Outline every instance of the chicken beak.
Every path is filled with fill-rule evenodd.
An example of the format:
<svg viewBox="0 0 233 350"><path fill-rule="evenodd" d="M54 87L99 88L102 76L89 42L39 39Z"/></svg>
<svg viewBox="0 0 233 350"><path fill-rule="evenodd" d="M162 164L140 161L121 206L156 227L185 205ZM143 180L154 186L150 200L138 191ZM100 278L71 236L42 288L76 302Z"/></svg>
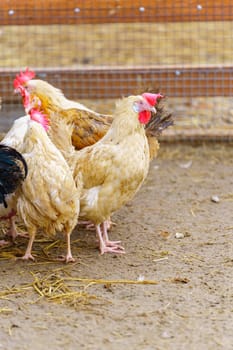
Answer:
<svg viewBox="0 0 233 350"><path fill-rule="evenodd" d="M153 107L155 106L151 107L150 111L154 113L155 115L157 112L157 111L155 107Z"/></svg>
<svg viewBox="0 0 233 350"><path fill-rule="evenodd" d="M20 89L19 88L15 88L17 89L14 89L14 94L19 94L20 93Z"/></svg>

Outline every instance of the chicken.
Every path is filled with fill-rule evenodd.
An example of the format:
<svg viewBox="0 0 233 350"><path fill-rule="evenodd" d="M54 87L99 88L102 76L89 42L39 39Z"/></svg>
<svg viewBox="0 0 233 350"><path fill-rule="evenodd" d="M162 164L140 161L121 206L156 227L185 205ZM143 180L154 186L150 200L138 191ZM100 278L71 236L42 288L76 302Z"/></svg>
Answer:
<svg viewBox="0 0 233 350"><path fill-rule="evenodd" d="M26 72L22 72L14 79L14 88L21 93L26 112L27 114L32 107L40 108L49 117L51 126L53 126L53 116L58 115L68 123L73 125L72 142L76 149L80 149L92 145L104 136L110 127L113 120L113 116L100 114L90 109L79 103L67 99L60 90L56 88L47 82L42 80L34 79L30 78L34 73L26 69ZM154 123L153 122L145 126L150 150L150 160L157 156L159 145L157 138L157 127L154 127ZM169 116L164 114L163 108L159 108L160 119L166 118ZM152 122L155 118L158 121L158 117L152 114ZM158 93L158 100L160 100L163 96ZM170 125L174 122L171 121L171 115L169 115Z"/></svg>
<svg viewBox="0 0 233 350"><path fill-rule="evenodd" d="M27 121L29 120L29 116L24 116L19 118L15 120L12 126L5 136L2 140L1 143L9 147L15 148L19 153L20 151L20 146L22 145L24 137L26 130ZM11 237L13 241L14 241L17 236L24 236L24 234L18 233L16 229L15 221L16 209L17 196L15 195L9 198L8 198L7 202L8 206L6 210L2 207L1 215L3 219L4 218L9 219L10 223L10 227L8 233L7 231L7 235ZM26 176L26 171L25 174Z"/></svg>
<svg viewBox="0 0 233 350"><path fill-rule="evenodd" d="M45 81L41 80L31 79L34 73L28 70L17 75L14 81L14 85L15 91L20 92L23 99L23 104L25 108L27 104L28 92L32 101L34 96L36 96L41 100L41 106L35 106L36 108L40 107L46 115L50 117L53 112L58 113L65 119L68 124L73 124L73 130L72 141L76 149L82 149L82 148L93 144L105 135L112 121L112 116L99 114L83 105L77 102L68 100L61 91ZM26 113L28 113L30 108L26 108ZM66 112L67 108L70 112Z"/></svg>
<svg viewBox="0 0 233 350"><path fill-rule="evenodd" d="M22 183L25 179L27 175L28 169L27 164L23 156L17 151L13 148L1 143L0 146L0 220L10 220L10 229L8 233L14 240L17 235L14 218L16 214L16 206L18 195L18 191ZM5 240L0 240L0 246L1 246L7 243Z"/></svg>
<svg viewBox="0 0 233 350"><path fill-rule="evenodd" d="M70 236L72 231L77 223L80 205L79 200L81 186L76 186L70 168L59 150L54 145L49 138L45 130L48 126L44 115L38 111L31 111L31 120L26 120L26 132L22 143L20 149L28 165L28 175L21 188L17 203L17 212L26 227L30 237L26 251L22 259L34 259L31 252L36 233L38 229L44 230L46 234L54 234L58 231L64 231L67 241L67 253L64 259L67 262L74 261L71 251L70 242Z"/></svg>
<svg viewBox="0 0 233 350"><path fill-rule="evenodd" d="M86 220L92 221L95 225L101 254L108 252L117 253L123 253L124 250L119 241L115 242L110 241L108 237L107 226L107 220L113 213L134 197L141 186L147 175L149 167L150 158L148 142L145 131L144 124L148 123L151 117L151 112L155 112L154 105L157 103L158 95L154 94L144 93L143 95L135 96L130 96L119 101L116 107L111 126L106 134L103 138L93 145L85 148L76 153L76 166L74 172L74 177L78 176L82 173L83 188L80 200L80 218Z"/></svg>

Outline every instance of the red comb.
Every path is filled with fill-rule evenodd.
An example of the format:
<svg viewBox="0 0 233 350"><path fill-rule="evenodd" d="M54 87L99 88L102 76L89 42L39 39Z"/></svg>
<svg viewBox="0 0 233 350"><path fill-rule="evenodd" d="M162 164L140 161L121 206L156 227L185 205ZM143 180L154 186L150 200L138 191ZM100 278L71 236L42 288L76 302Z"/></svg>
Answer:
<svg viewBox="0 0 233 350"><path fill-rule="evenodd" d="M49 121L47 117L44 113L39 110L35 108L32 108L29 112L30 118L35 121L42 125L46 131L48 130L49 126Z"/></svg>
<svg viewBox="0 0 233 350"><path fill-rule="evenodd" d="M22 71L18 74L17 74L15 79L14 80L13 84L15 89L21 88L19 87L22 86L28 81L35 77L35 72L26 68L26 69L23 73Z"/></svg>
<svg viewBox="0 0 233 350"><path fill-rule="evenodd" d="M142 95L147 101L151 106L155 106L156 105L158 101L157 100L164 97L164 96L159 93L158 94L148 93L143 93Z"/></svg>

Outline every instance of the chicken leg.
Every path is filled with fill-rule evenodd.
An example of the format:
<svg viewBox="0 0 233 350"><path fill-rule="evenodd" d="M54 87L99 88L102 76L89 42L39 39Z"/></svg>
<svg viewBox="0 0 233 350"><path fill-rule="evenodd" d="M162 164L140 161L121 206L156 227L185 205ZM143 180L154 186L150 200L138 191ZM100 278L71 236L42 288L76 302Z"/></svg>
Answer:
<svg viewBox="0 0 233 350"><path fill-rule="evenodd" d="M108 239L107 228L107 222L105 222L101 225L99 224L96 225L96 230L97 236L99 240L99 244L100 254L102 255L105 253L111 253L124 254L124 248L120 246L119 245L120 241L111 241ZM103 232L103 234L102 235L101 227L102 225Z"/></svg>
<svg viewBox="0 0 233 350"><path fill-rule="evenodd" d="M77 259L73 258L71 250L71 243L70 238L73 228L73 227L68 226L70 227L66 227L65 232L66 237L67 251L66 255L62 255L57 258L58 261L62 261L67 263L71 262L75 262L76 260Z"/></svg>
<svg viewBox="0 0 233 350"><path fill-rule="evenodd" d="M71 245L70 238L71 232L69 232L69 234L68 232L66 236L67 244L67 253L65 259L65 261L66 263L71 262L75 262L75 258L73 258L71 251Z"/></svg>
<svg viewBox="0 0 233 350"><path fill-rule="evenodd" d="M80 221L79 219L78 225L85 225L85 229L88 230L95 230L95 224L89 220L90 221L86 220L82 221L82 220ZM113 227L111 226L116 226L116 223L111 221L111 220L110 216L109 219L104 222L107 224L107 230L109 230Z"/></svg>
<svg viewBox="0 0 233 350"><path fill-rule="evenodd" d="M75 262L76 261L75 258L73 258L71 250L71 243L70 238L72 230L73 229L67 229L66 236L67 249L67 253L66 256L62 256L62 258L58 260L65 261L67 263L71 262Z"/></svg>

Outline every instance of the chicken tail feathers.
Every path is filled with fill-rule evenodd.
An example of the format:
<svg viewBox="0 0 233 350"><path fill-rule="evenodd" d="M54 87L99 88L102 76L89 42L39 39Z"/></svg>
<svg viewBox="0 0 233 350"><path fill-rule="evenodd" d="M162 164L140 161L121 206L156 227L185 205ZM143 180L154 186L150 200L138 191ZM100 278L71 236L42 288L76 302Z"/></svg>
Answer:
<svg viewBox="0 0 233 350"><path fill-rule="evenodd" d="M13 148L0 144L0 203L3 203L4 207L7 208L7 205L5 197L8 194L13 193L26 177L28 172L27 164L23 156L17 151Z"/></svg>
<svg viewBox="0 0 233 350"><path fill-rule="evenodd" d="M157 113L153 113L149 122L146 126L146 132L147 136L152 136L156 137L160 135L164 129L168 128L169 126L174 125L174 120L172 114L165 110L163 106L159 105L161 104L160 101L156 107L156 109Z"/></svg>

